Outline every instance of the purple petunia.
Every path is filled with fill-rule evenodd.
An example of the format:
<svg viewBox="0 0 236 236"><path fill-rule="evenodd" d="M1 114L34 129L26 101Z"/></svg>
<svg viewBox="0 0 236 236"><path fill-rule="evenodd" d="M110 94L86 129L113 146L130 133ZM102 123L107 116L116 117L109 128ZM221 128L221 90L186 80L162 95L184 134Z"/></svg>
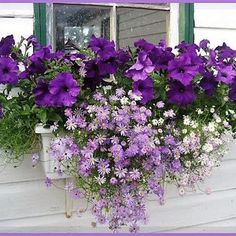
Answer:
<svg viewBox="0 0 236 236"><path fill-rule="evenodd" d="M155 48L155 45L146 41L145 39L141 39L139 40L135 42L134 41L134 46L146 52L149 52Z"/></svg>
<svg viewBox="0 0 236 236"><path fill-rule="evenodd" d="M13 36L14 35L10 35L6 37L1 39L0 44L0 55L5 56L7 56L11 54L11 49L12 51L13 46L15 43Z"/></svg>
<svg viewBox="0 0 236 236"><path fill-rule="evenodd" d="M204 39L200 41L199 46L201 49L206 50L208 46L208 44L211 42L209 40L205 39Z"/></svg>
<svg viewBox="0 0 236 236"><path fill-rule="evenodd" d="M78 96L80 92L80 88L76 81L73 77L71 73L65 72L58 74L55 79L51 81L49 85L49 89L50 93L56 97L57 99L56 105L59 106L65 106L70 107L76 102L77 96Z"/></svg>
<svg viewBox="0 0 236 236"><path fill-rule="evenodd" d="M93 61L93 59L86 62L85 63L86 76L84 82L85 87L92 89L90 90L95 90L97 86L99 86L101 84L102 80L102 78L100 74L100 69L98 65L98 62L95 58Z"/></svg>
<svg viewBox="0 0 236 236"><path fill-rule="evenodd" d="M219 66L218 70L218 73L215 80L220 81L226 84L231 84L233 81L236 75L236 72L231 65L226 66L223 65Z"/></svg>
<svg viewBox="0 0 236 236"><path fill-rule="evenodd" d="M173 60L174 58L174 54L170 51L173 49L169 48L163 48L165 49L158 47L160 48L155 47L149 54L149 57L155 67L156 70L167 69L169 61Z"/></svg>
<svg viewBox="0 0 236 236"><path fill-rule="evenodd" d="M130 78L134 79L132 80L135 81L144 80L148 78L149 74L153 72L155 68L155 67L150 59L146 53L142 51L142 52L139 53L138 58L136 63L126 71L126 75Z"/></svg>
<svg viewBox="0 0 236 236"><path fill-rule="evenodd" d="M133 90L133 93L137 95L142 97L141 101L139 101L143 104L145 104L154 99L155 95L154 85L152 79L148 78L145 80L140 80L135 82L134 81L132 86Z"/></svg>
<svg viewBox="0 0 236 236"><path fill-rule="evenodd" d="M97 53L102 59L106 60L115 55L115 45L113 41L111 42L104 38L97 38L94 34L91 38L89 45L93 52Z"/></svg>
<svg viewBox="0 0 236 236"><path fill-rule="evenodd" d="M185 86L179 82L177 81L175 81L170 84L170 89L167 93L168 101L173 104L178 105L186 105L190 104L194 102L196 98L196 95L193 88L192 84Z"/></svg>
<svg viewBox="0 0 236 236"><path fill-rule="evenodd" d="M195 75L197 75L199 68L197 65L193 65L192 62L191 57L185 54L176 59L170 61L168 65L169 76L172 78L177 80L186 86L190 84L194 78Z"/></svg>
<svg viewBox="0 0 236 236"><path fill-rule="evenodd" d="M0 83L3 84L10 84L14 85L17 84L18 80L18 76L17 75L19 71L18 67L15 61L12 59L8 57L3 57L1 58L0 59Z"/></svg>
<svg viewBox="0 0 236 236"><path fill-rule="evenodd" d="M204 91L206 95L211 96L213 95L217 87L218 83L215 79L215 75L214 77L213 72L210 72L204 71L202 74L203 77L200 82L199 85Z"/></svg>
<svg viewBox="0 0 236 236"><path fill-rule="evenodd" d="M235 103L236 101L236 79L234 82L230 87L229 92L229 96L230 100L234 101Z"/></svg>
<svg viewBox="0 0 236 236"><path fill-rule="evenodd" d="M41 47L41 46L37 39L35 35L32 35L30 36L26 39L28 43L28 46L33 45L34 48L36 49L40 49Z"/></svg>
<svg viewBox="0 0 236 236"><path fill-rule="evenodd" d="M47 107L54 106L56 102L55 98L49 91L48 84L44 79L40 79L38 83L36 88L33 91L33 93L35 97L35 102L38 106L43 107Z"/></svg>
<svg viewBox="0 0 236 236"><path fill-rule="evenodd" d="M49 84L43 79L40 79L37 86L33 91L33 93L35 97L35 101L38 106L47 107L70 107L76 102L77 96L78 96L80 92L80 88L76 81L75 79L74 81L72 74L65 72L58 74L56 78L52 80Z"/></svg>

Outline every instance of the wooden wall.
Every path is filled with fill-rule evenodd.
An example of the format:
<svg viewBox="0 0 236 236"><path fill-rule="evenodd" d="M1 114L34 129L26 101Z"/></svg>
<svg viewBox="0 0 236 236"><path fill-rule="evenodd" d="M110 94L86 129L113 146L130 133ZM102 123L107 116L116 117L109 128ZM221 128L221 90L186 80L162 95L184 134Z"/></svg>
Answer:
<svg viewBox="0 0 236 236"><path fill-rule="evenodd" d="M161 39L166 39L167 31L167 23L169 15L169 11L159 10L141 9L120 8L119 7L117 11L118 15L118 33L117 31L119 45L121 48L128 46L126 45L132 46L135 41L141 38L143 38L149 41L157 44Z"/></svg>

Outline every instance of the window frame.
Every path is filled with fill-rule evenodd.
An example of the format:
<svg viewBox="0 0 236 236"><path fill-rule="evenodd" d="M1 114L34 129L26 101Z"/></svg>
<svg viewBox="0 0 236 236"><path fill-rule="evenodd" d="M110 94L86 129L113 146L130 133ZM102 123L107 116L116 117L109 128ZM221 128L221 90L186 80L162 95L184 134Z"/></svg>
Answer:
<svg viewBox="0 0 236 236"><path fill-rule="evenodd" d="M53 37L54 33L53 11L53 3L34 3L34 33L42 45L51 44L54 51L55 49L55 41ZM78 5L89 6L106 6L111 7L110 16L110 40L113 40L116 44L117 40L117 7L121 7L126 8L130 7L133 8L148 9L165 10L171 12L171 4L167 5L161 4L126 4L118 3L120 4L112 3L76 3ZM185 41L189 43L194 42L194 3L184 3L179 5L179 9L178 13L179 17L178 22L178 41ZM171 31L170 19L167 19L167 44L170 40L170 29ZM74 3L65 3L71 5L76 4Z"/></svg>

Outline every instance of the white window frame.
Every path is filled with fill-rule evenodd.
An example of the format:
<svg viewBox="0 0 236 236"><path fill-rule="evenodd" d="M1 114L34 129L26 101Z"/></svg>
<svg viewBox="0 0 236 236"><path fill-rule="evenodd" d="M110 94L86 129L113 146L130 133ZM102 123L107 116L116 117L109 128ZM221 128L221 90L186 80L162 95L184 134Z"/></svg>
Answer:
<svg viewBox="0 0 236 236"><path fill-rule="evenodd" d="M103 6L110 7L110 40L113 40L116 44L117 40L117 30L116 32L117 24L117 7L129 8L150 9L156 10L169 11L169 13L166 20L167 24L167 35L166 37L167 45L172 47L178 44L179 40L179 29L178 25L179 19L179 3L171 3L167 5L165 4L140 4L106 3L76 3L76 5L87 6ZM53 50L55 50L55 37L54 39L55 32L53 10L53 3L47 3L46 11L47 25L47 40L48 44L52 45ZM75 5L75 3L66 3L66 5Z"/></svg>

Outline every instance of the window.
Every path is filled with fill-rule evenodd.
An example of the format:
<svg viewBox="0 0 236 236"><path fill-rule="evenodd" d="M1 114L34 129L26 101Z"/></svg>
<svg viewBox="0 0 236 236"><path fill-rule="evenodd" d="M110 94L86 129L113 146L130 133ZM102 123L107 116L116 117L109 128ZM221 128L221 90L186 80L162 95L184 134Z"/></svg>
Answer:
<svg viewBox="0 0 236 236"><path fill-rule="evenodd" d="M170 8L169 4L47 4L46 10L47 12L47 42L53 46L53 49L62 50L71 50L72 43L79 47L87 46L91 35L102 36L108 39L115 40L117 47L133 46L133 44L138 38L143 38L154 43L158 43L162 39L166 39L168 42L169 17L170 13Z"/></svg>

